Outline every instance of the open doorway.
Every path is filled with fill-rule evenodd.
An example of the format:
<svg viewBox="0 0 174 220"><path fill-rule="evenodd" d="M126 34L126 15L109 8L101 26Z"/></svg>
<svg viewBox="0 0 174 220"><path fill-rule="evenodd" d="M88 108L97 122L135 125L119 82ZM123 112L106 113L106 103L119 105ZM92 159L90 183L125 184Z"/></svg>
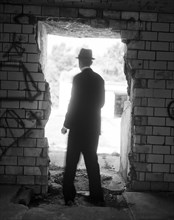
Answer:
<svg viewBox="0 0 174 220"><path fill-rule="evenodd" d="M121 117L123 109L123 104L127 97L127 84L123 70L124 45L120 39L110 38L89 38L63 37L55 35L47 35L47 61L45 75L46 79L50 86L52 105L52 109L50 117L45 129L46 135L49 142L49 153L51 164L59 167L63 167L65 158L67 140L67 136L62 135L60 131L62 126L69 101L71 90L71 83L74 75L80 72L76 57L82 47L92 49L95 59L92 66L92 69L101 75L105 81L105 91L106 99L105 104L102 110L102 122L101 135L99 140L98 155L101 171L108 170L115 172L119 171L120 159L120 129ZM85 169L83 158L81 158L78 168Z"/></svg>

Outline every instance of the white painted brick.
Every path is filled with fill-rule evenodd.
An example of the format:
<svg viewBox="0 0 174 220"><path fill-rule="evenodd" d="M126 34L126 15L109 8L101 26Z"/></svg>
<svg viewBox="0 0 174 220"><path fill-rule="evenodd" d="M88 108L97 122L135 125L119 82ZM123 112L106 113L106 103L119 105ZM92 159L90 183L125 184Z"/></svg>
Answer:
<svg viewBox="0 0 174 220"><path fill-rule="evenodd" d="M150 126L135 126L134 131L135 129L135 134L139 134L146 135L152 134L152 127Z"/></svg>
<svg viewBox="0 0 174 220"><path fill-rule="evenodd" d="M173 165L172 163L170 172L173 173L174 173L174 163Z"/></svg>
<svg viewBox="0 0 174 220"><path fill-rule="evenodd" d="M32 129L32 130L29 136L31 138L43 138L44 136L44 129Z"/></svg>
<svg viewBox="0 0 174 220"><path fill-rule="evenodd" d="M170 154L170 146L166 146L165 144L165 146L155 145L153 147L153 153L158 154Z"/></svg>
<svg viewBox="0 0 174 220"><path fill-rule="evenodd" d="M152 70L136 70L135 77L136 78L142 78L153 79L154 77L154 71Z"/></svg>
<svg viewBox="0 0 174 220"><path fill-rule="evenodd" d="M122 29L121 34L122 39L136 39L139 33L138 32L138 31L124 30L123 31Z"/></svg>
<svg viewBox="0 0 174 220"><path fill-rule="evenodd" d="M168 80L166 81L167 85L166 84L167 89L174 89L174 80ZM168 98L170 98L169 96ZM173 74L174 74L174 73L173 72Z"/></svg>
<svg viewBox="0 0 174 220"><path fill-rule="evenodd" d="M33 5L24 5L23 9L23 13L30 14L40 15L41 13L41 6Z"/></svg>
<svg viewBox="0 0 174 220"><path fill-rule="evenodd" d="M169 32L169 24L167 23L152 23L152 31L167 32Z"/></svg>
<svg viewBox="0 0 174 220"><path fill-rule="evenodd" d="M9 130L8 128L7 133L7 137L22 137L20 136L24 135L24 129L21 129L17 128L19 129L12 128Z"/></svg>
<svg viewBox="0 0 174 220"><path fill-rule="evenodd" d="M163 173L146 173L146 180L149 181L156 181L154 182L159 181L163 181Z"/></svg>
<svg viewBox="0 0 174 220"><path fill-rule="evenodd" d="M37 175L41 175L41 171L39 167L30 167L26 166L28 167L24 167L24 175L35 175L33 176Z"/></svg>
<svg viewBox="0 0 174 220"><path fill-rule="evenodd" d="M152 50L163 51L168 51L169 49L169 43L167 42L151 42L151 48Z"/></svg>
<svg viewBox="0 0 174 220"><path fill-rule="evenodd" d="M174 32L174 24L170 24L170 32Z"/></svg>
<svg viewBox="0 0 174 220"><path fill-rule="evenodd" d="M171 98L171 90L159 89L154 89L153 92L153 97L156 98Z"/></svg>
<svg viewBox="0 0 174 220"><path fill-rule="evenodd" d="M18 142L19 147L36 147L36 139L30 138L26 138L24 139L20 139Z"/></svg>
<svg viewBox="0 0 174 220"><path fill-rule="evenodd" d="M48 147L48 142L47 138L43 138L41 139L37 139L37 147L42 147L43 148Z"/></svg>
<svg viewBox="0 0 174 220"><path fill-rule="evenodd" d="M97 11L93 9L79 9L79 15L83 17L89 18L94 17L96 17L97 13Z"/></svg>
<svg viewBox="0 0 174 220"><path fill-rule="evenodd" d="M150 80L152 79L148 80L148 88L152 88L155 89L155 88L164 89L165 87L165 80Z"/></svg>
<svg viewBox="0 0 174 220"><path fill-rule="evenodd" d="M31 72L38 72L38 63L26 63L24 64L28 71Z"/></svg>
<svg viewBox="0 0 174 220"><path fill-rule="evenodd" d="M166 71L155 71L155 78L158 79L173 79L173 72L172 71L168 71L164 70Z"/></svg>
<svg viewBox="0 0 174 220"><path fill-rule="evenodd" d="M34 29L33 25L28 25L24 24L26 25L22 25L22 33L23 33L26 34L24 33L28 34L32 34L34 30Z"/></svg>
<svg viewBox="0 0 174 220"><path fill-rule="evenodd" d="M1 89L13 90L17 90L19 86L18 82L16 81L1 81Z"/></svg>
<svg viewBox="0 0 174 220"><path fill-rule="evenodd" d="M21 33L21 25L19 24L4 24L4 32L15 33Z"/></svg>
<svg viewBox="0 0 174 220"><path fill-rule="evenodd" d="M0 174L5 174L5 166L0 166Z"/></svg>
<svg viewBox="0 0 174 220"><path fill-rule="evenodd" d="M1 103L1 107L4 108L17 109L19 108L19 101L7 101L9 100L5 101L2 100Z"/></svg>
<svg viewBox="0 0 174 220"><path fill-rule="evenodd" d="M167 117L168 115L166 108L155 108L154 115L155 116Z"/></svg>
<svg viewBox="0 0 174 220"><path fill-rule="evenodd" d="M163 163L163 155L152 154L148 154L147 156L146 154L147 162L152 163Z"/></svg>
<svg viewBox="0 0 174 220"><path fill-rule="evenodd" d="M148 125L164 126L165 126L165 118L161 117L148 117Z"/></svg>
<svg viewBox="0 0 174 220"><path fill-rule="evenodd" d="M136 171L149 171L150 173L151 169L151 164L143 163L134 163L134 164Z"/></svg>
<svg viewBox="0 0 174 220"><path fill-rule="evenodd" d="M168 118L166 118L166 126L174 126L174 121L172 119ZM166 111L167 111L167 110L166 109ZM168 117L168 114L167 115Z"/></svg>
<svg viewBox="0 0 174 220"><path fill-rule="evenodd" d="M153 116L153 108L147 107L135 107L134 110L134 115L140 115Z"/></svg>
<svg viewBox="0 0 174 220"><path fill-rule="evenodd" d="M39 54L28 54L27 57L27 61L29 62L38 63L39 61Z"/></svg>
<svg viewBox="0 0 174 220"><path fill-rule="evenodd" d="M169 60L173 61L174 59L174 52L157 52L157 56L156 59L159 60Z"/></svg>
<svg viewBox="0 0 174 220"><path fill-rule="evenodd" d="M8 98L20 98L18 99L22 98L25 98L25 91L8 91Z"/></svg>
<svg viewBox="0 0 174 220"><path fill-rule="evenodd" d="M42 73L35 73L31 72L30 74L33 80L36 81L44 82L45 78L44 79L44 74Z"/></svg>
<svg viewBox="0 0 174 220"><path fill-rule="evenodd" d="M163 135L170 136L170 128L168 127L154 127L153 130L153 134L156 135Z"/></svg>
<svg viewBox="0 0 174 220"><path fill-rule="evenodd" d="M38 50L37 44L23 44L23 48L24 48L26 53L36 53L36 55L39 51Z"/></svg>
<svg viewBox="0 0 174 220"><path fill-rule="evenodd" d="M7 152L6 153L7 156L23 156L23 149L19 147L16 147L12 146L14 147L9 148Z"/></svg>
<svg viewBox="0 0 174 220"><path fill-rule="evenodd" d="M0 165L17 165L17 156L3 156L0 161Z"/></svg>
<svg viewBox="0 0 174 220"><path fill-rule="evenodd" d="M134 20L138 20L139 18L139 13L137 12L122 12L121 14L121 18L125 20L134 19Z"/></svg>
<svg viewBox="0 0 174 220"><path fill-rule="evenodd" d="M13 14L18 14L22 13L22 6L20 5L16 5L12 4L14 5L6 4L4 8L4 12L7 13L13 13L11 14L15 13Z"/></svg>
<svg viewBox="0 0 174 220"><path fill-rule="evenodd" d="M160 13L158 16L159 23L160 22L174 22L174 14L165 14L167 13L163 14Z"/></svg>
<svg viewBox="0 0 174 220"><path fill-rule="evenodd" d="M158 145L158 144L163 145L165 141L164 137L162 136L148 136L147 139L147 144L151 144ZM153 161L156 162L158 161ZM148 162L150 162L149 160Z"/></svg>
<svg viewBox="0 0 174 220"><path fill-rule="evenodd" d="M3 71L1 71L0 74L0 80L7 80L8 73Z"/></svg>
<svg viewBox="0 0 174 220"><path fill-rule="evenodd" d="M138 59L152 60L156 59L155 58L155 52L149 51L139 51L138 54Z"/></svg>
<svg viewBox="0 0 174 220"><path fill-rule="evenodd" d="M35 34L29 34L29 43L35 44L36 42L36 38Z"/></svg>
<svg viewBox="0 0 174 220"><path fill-rule="evenodd" d="M154 21L157 21L157 13L149 13L141 12L140 15L140 20L145 21L152 21L150 22Z"/></svg>
<svg viewBox="0 0 174 220"><path fill-rule="evenodd" d="M168 62L168 65L167 70L174 70L174 62Z"/></svg>
<svg viewBox="0 0 174 220"><path fill-rule="evenodd" d="M7 98L8 94L7 96L7 91L3 90L0 90L0 98Z"/></svg>
<svg viewBox="0 0 174 220"><path fill-rule="evenodd" d="M37 101L27 102L29 101L21 101L20 104L20 108L29 109L37 109Z"/></svg>
<svg viewBox="0 0 174 220"><path fill-rule="evenodd" d="M147 144L145 145L141 145L135 144L134 149L135 152L138 153L152 153L152 145L147 145Z"/></svg>
<svg viewBox="0 0 174 220"><path fill-rule="evenodd" d="M35 158L37 159L36 164L38 166L48 166L48 162L49 162L48 158Z"/></svg>
<svg viewBox="0 0 174 220"><path fill-rule="evenodd" d="M35 158L33 157L18 157L18 165L29 166L35 166Z"/></svg>
<svg viewBox="0 0 174 220"><path fill-rule="evenodd" d="M169 182L174 182L174 174L164 174L164 181Z"/></svg>
<svg viewBox="0 0 174 220"><path fill-rule="evenodd" d="M170 168L169 164L153 164L152 167L152 171L155 172L169 172Z"/></svg>
<svg viewBox="0 0 174 220"><path fill-rule="evenodd" d="M165 155L164 157L164 161L165 163L169 163L170 165L170 163L174 164L174 155Z"/></svg>
<svg viewBox="0 0 174 220"><path fill-rule="evenodd" d="M47 5L48 6L43 6L42 9L42 15L45 16L54 16L58 17L59 15L59 8L57 7L50 7Z"/></svg>
<svg viewBox="0 0 174 220"><path fill-rule="evenodd" d="M174 40L174 33L159 33L158 38L159 41L173 42Z"/></svg>
<svg viewBox="0 0 174 220"><path fill-rule="evenodd" d="M139 49L143 50L145 47L145 41L138 41L134 40L136 41L131 41L127 44L127 48L130 49Z"/></svg>
<svg viewBox="0 0 174 220"><path fill-rule="evenodd" d="M43 185L47 185L48 181L48 177L46 176L36 176L35 179L35 184Z"/></svg>
<svg viewBox="0 0 174 220"><path fill-rule="evenodd" d="M166 144L169 145L174 145L174 137L172 136L170 137L166 137Z"/></svg>
<svg viewBox="0 0 174 220"><path fill-rule="evenodd" d="M157 41L157 32L141 32L141 40Z"/></svg>
<svg viewBox="0 0 174 220"><path fill-rule="evenodd" d="M166 70L167 68L167 62L165 61L150 61L149 64L149 69L158 70Z"/></svg>
<svg viewBox="0 0 174 220"><path fill-rule="evenodd" d="M33 148L29 147L31 148L24 148L24 156L31 157L39 157L41 155L42 151L42 149L40 148Z"/></svg>
<svg viewBox="0 0 174 220"><path fill-rule="evenodd" d="M155 98L148 98L148 106L151 107L165 107L165 99L157 98L159 99Z"/></svg>
<svg viewBox="0 0 174 220"><path fill-rule="evenodd" d="M121 13L117 11L108 10L104 10L103 12L103 16L107 18L114 19L120 19Z"/></svg>
<svg viewBox="0 0 174 220"><path fill-rule="evenodd" d="M14 175L2 175L0 179L0 183L7 184L16 184L16 176Z"/></svg>
<svg viewBox="0 0 174 220"><path fill-rule="evenodd" d="M28 185L32 184L30 185L34 184L34 176L17 176L17 184L23 184L26 185L24 184Z"/></svg>
<svg viewBox="0 0 174 220"><path fill-rule="evenodd" d="M19 166L6 166L5 171L6 174L17 175L22 175L23 173L23 167Z"/></svg>
<svg viewBox="0 0 174 220"><path fill-rule="evenodd" d="M158 182L160 181L156 182L151 182L151 190L153 191L157 191L157 192L161 191L165 192L163 191L170 191L168 187L168 183L164 182Z"/></svg>

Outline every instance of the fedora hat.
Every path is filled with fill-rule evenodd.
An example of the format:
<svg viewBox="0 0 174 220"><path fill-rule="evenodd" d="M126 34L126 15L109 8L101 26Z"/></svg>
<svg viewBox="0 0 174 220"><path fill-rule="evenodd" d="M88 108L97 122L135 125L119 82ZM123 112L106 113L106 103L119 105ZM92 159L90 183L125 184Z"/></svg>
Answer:
<svg viewBox="0 0 174 220"><path fill-rule="evenodd" d="M93 59L91 60L95 59L92 57L92 50L90 49L86 49L82 48L79 53L78 57L75 58L82 59Z"/></svg>

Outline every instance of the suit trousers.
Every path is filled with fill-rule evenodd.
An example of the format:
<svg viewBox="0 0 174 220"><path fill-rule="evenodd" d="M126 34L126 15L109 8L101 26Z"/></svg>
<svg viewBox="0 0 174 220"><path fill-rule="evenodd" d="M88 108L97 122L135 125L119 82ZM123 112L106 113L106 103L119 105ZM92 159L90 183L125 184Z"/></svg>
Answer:
<svg viewBox="0 0 174 220"><path fill-rule="evenodd" d="M63 192L65 203L69 201L70 200L74 201L74 199L76 195L76 190L74 185L74 181L77 167L80 157L81 153L83 154L85 164L87 171L89 183L90 199L97 202L102 201L103 201L103 193L102 189L101 184L100 170L98 162L97 149L98 145L99 135L98 133L86 132L69 130L68 140L65 170L64 174L63 183Z"/></svg>

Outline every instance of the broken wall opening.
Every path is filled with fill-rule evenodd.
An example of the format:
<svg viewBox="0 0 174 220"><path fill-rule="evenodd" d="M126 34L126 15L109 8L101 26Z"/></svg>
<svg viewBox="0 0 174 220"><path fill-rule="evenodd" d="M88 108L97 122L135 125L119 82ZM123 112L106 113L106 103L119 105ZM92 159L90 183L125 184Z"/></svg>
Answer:
<svg viewBox="0 0 174 220"><path fill-rule="evenodd" d="M91 38L104 39L121 40L120 33L111 31L111 29L107 28L93 28L89 25L77 22L60 21L58 22L50 21L52 22L39 22L39 32L41 35L39 38L40 42L41 54L41 62L43 71L46 75L48 70L46 65L47 61L47 55L48 51L47 50L48 38L50 34L56 36L65 37L69 36L74 38L72 39L86 39ZM125 87L126 86L124 83L124 91L119 90L118 87L120 86L119 84L115 85L114 84L111 86L117 88L117 93L114 88L114 90L109 88L108 92L112 92L109 90L113 90L114 94L114 104L122 107L118 112L113 107L113 118L115 118L119 115L120 118L121 115L120 111L123 111L123 107L119 102L123 103L123 101L127 99L127 93ZM111 158L111 167L106 159L106 153L102 154L101 161L105 167L114 169L114 171L119 171L120 161L120 157L114 157L119 156L120 152L120 148L117 153L116 150L112 152L114 154L110 156L115 158ZM59 155L59 164L64 164L64 152ZM117 127L119 127L119 133L115 129L115 133L117 132L116 136L120 139L119 135L120 135L120 127L121 119L119 118L119 125L117 121ZM58 160L53 152L50 152L50 157L52 153L51 163ZM60 126L62 126L61 120L54 119L54 123L60 123ZM55 131L54 136L60 133L60 129ZM63 141L66 147L66 141L67 137L60 137L65 139ZM122 50L122 55L120 56L122 59L125 52L126 51ZM107 141L105 141L106 149L109 144ZM60 79L65 76L63 74L57 73L60 74ZM74 56L78 54L77 50L73 55ZM114 132L114 130L109 130L110 133ZM110 142L113 142L111 135ZM75 71L76 75L79 71ZM84 166L82 159L82 167ZM122 77L125 77L123 72ZM64 116L66 111L63 111ZM106 113L102 113L107 115L107 110ZM113 97L110 96L111 100ZM122 67L123 69L123 62ZM116 141L119 142L119 140ZM123 43L122 46L123 48ZM49 136L48 139L49 141ZM99 162L100 164L100 159ZM51 151L51 147L50 150Z"/></svg>

